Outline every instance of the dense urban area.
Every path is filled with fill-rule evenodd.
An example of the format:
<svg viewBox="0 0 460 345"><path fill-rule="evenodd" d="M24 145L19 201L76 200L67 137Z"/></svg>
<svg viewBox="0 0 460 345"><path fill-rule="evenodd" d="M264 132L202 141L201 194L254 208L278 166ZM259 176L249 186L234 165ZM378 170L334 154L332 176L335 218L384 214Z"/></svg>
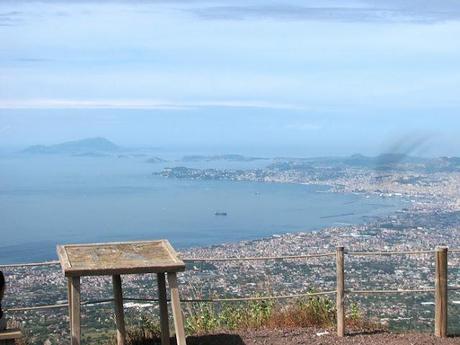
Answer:
<svg viewBox="0 0 460 345"><path fill-rule="evenodd" d="M298 183L328 185L331 193L347 192L379 195L383 198L401 198L407 201L404 208L389 216L370 218L361 224L337 226L310 232L281 234L267 238L186 250L181 253L187 264L187 270L178 277L183 299L301 294L313 291L329 291L335 289L335 256L329 256L283 260L274 259L263 261L211 261L220 258L236 258L260 256L282 256L321 253L334 253L336 246L344 246L349 253L345 257L346 290L411 289L430 289L434 287L434 253L368 256L353 255L353 252L434 250L438 246L447 246L451 249L460 249L460 160L451 158L419 159L390 155L374 158L355 156L345 159L278 159L265 168L249 170L194 169L183 167L166 168L158 174L168 178L207 179L246 181L258 181L266 183ZM50 310L14 311L16 307L66 303L66 283L58 265L36 267L13 267L4 269L10 283L5 305L8 315L22 324L34 344L62 344L68 341L68 323L66 306ZM434 300L433 291L407 294L347 294L347 307L355 303L366 317L395 329L431 331L433 326ZM94 344L102 343L114 327L111 301L100 304L84 304L82 319L84 341ZM449 298L450 332L460 332L460 291L453 288L460 286L460 252L453 250L449 253ZM156 298L156 281L153 275L123 276L125 296L142 299ZM89 301L112 298L110 278L92 277L82 280L82 300ZM139 325L148 317L157 313L156 303L126 300L125 305L129 327ZM184 308L186 313L194 306L188 302ZM207 262L196 259L211 259Z"/></svg>

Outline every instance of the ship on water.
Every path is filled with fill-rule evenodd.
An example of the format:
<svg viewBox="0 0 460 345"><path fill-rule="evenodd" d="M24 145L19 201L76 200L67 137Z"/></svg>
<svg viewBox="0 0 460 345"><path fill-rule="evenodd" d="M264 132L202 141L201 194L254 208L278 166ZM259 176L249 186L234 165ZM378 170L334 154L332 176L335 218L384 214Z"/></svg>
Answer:
<svg viewBox="0 0 460 345"><path fill-rule="evenodd" d="M219 212L215 212L215 216L227 216L227 212L221 212L217 211Z"/></svg>

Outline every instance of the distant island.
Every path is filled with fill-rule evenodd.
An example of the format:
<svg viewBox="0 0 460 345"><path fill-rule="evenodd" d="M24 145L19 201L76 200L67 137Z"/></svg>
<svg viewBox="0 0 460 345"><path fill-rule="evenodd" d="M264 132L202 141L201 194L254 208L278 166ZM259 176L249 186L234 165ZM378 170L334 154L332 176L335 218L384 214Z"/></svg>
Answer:
<svg viewBox="0 0 460 345"><path fill-rule="evenodd" d="M103 156L109 153L119 152L121 148L112 142L105 138L99 137L95 137L93 138L88 138L80 140L65 142L53 145L37 145L31 146L22 151L22 153L31 154L66 154L78 156L96 156L98 157Z"/></svg>

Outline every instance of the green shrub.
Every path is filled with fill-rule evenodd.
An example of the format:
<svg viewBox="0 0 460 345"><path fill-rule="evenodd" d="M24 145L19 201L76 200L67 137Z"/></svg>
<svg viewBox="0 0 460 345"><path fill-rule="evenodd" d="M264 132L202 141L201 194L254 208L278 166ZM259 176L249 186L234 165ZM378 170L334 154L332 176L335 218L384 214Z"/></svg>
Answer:
<svg viewBox="0 0 460 345"><path fill-rule="evenodd" d="M195 304L189 307L186 320L186 331L190 334L202 334L215 332L220 330L253 329L263 327L272 315L274 303L272 301L258 300L254 301L237 303L224 303L220 304L212 303L203 303Z"/></svg>
<svg viewBox="0 0 460 345"><path fill-rule="evenodd" d="M234 331L262 329L319 327L319 328L334 328L336 321L335 302L328 297L320 296L308 296L290 301L258 300L241 302L205 303L193 303L185 305L185 327L187 335L201 335L229 331ZM143 316L138 327L128 330L128 345L160 344L160 328L158 320ZM375 328L376 325L365 321L357 304L350 304L350 312L347 318L347 325L352 329L362 329Z"/></svg>

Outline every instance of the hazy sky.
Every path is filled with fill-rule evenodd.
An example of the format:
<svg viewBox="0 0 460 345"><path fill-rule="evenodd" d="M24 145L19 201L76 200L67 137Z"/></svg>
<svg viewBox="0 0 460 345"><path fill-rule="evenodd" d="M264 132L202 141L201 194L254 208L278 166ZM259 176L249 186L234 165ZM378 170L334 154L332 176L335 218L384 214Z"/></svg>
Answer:
<svg viewBox="0 0 460 345"><path fill-rule="evenodd" d="M20 146L38 143L51 143L91 136L104 136L122 145L206 148L242 151L246 149L315 155L382 152L419 143L414 153L460 155L460 1L363 0L273 1L57 1L1 0L0 8L0 146Z"/></svg>

